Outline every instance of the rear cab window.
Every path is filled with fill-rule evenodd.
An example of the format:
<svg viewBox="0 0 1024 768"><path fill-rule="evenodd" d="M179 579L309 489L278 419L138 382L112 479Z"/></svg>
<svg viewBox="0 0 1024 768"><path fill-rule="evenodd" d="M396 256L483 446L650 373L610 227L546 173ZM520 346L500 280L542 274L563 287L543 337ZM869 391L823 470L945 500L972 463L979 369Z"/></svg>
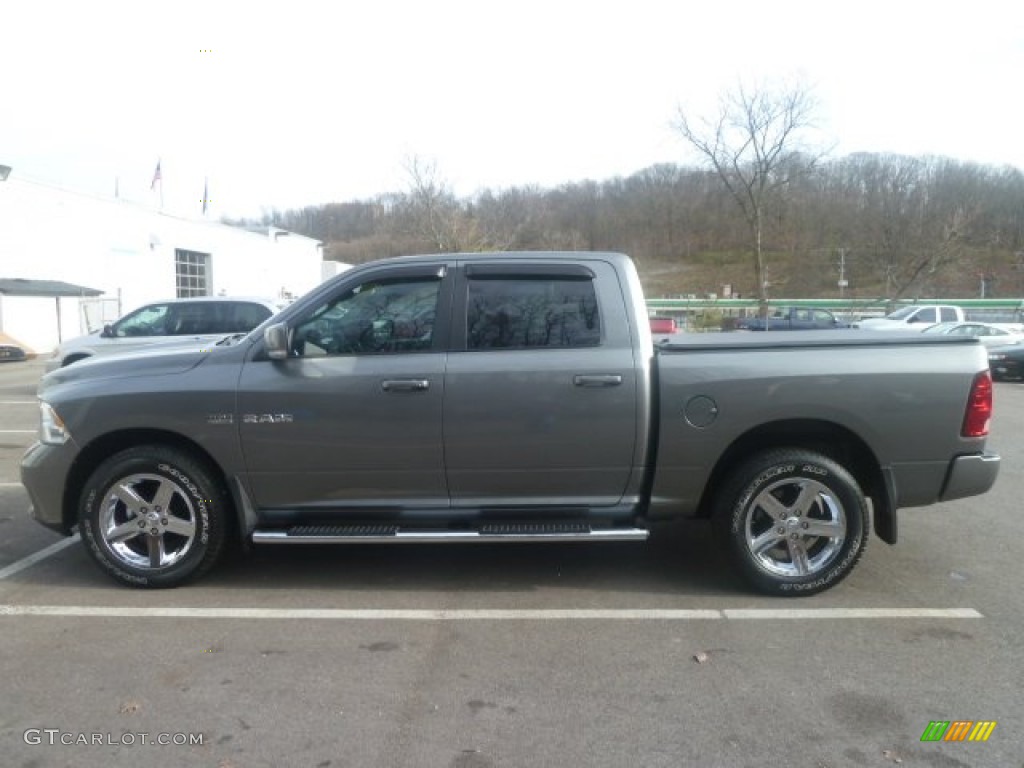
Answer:
<svg viewBox="0 0 1024 768"><path fill-rule="evenodd" d="M564 262L540 257L534 259L524 254L524 258L505 261L484 257L458 262L454 288L450 351L471 353L532 351L540 353L550 350L594 349L594 365L601 365L602 353L632 348L643 336L650 337L646 307L639 319L643 324L643 332L633 327L633 314L637 309L628 304L615 267L605 260L571 258Z"/></svg>
<svg viewBox="0 0 1024 768"><path fill-rule="evenodd" d="M565 276L471 276L468 281L467 308L467 350L486 349L571 348L599 346L601 340L601 323L596 293L591 279Z"/></svg>

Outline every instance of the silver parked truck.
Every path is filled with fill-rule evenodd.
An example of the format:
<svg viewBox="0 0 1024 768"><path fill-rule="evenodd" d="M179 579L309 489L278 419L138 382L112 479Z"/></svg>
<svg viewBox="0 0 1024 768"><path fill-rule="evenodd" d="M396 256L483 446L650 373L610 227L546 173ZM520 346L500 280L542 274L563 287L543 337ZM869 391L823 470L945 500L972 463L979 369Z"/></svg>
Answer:
<svg viewBox="0 0 1024 768"><path fill-rule="evenodd" d="M996 480L1000 457L985 451L993 391L984 347L973 338L819 331L678 335L654 346L637 272L627 256L611 253L486 253L406 257L362 265L322 285L249 334L227 337L205 349L167 350L78 363L44 376L40 385L41 439L24 455L21 470L35 520L66 535L78 528L88 552L104 571L124 584L146 587L176 586L210 570L231 540L261 544L640 541L663 519L708 517L752 588L775 595L807 595L827 589L851 572L864 550L872 528L887 543L897 540L897 510L985 493Z"/></svg>

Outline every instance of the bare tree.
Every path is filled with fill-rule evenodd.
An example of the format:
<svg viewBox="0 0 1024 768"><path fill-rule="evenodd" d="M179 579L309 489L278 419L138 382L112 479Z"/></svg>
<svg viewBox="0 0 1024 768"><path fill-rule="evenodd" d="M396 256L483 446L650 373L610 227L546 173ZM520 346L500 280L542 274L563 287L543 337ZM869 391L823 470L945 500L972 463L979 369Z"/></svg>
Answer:
<svg viewBox="0 0 1024 768"><path fill-rule="evenodd" d="M812 126L816 103L809 88L802 84L775 89L757 88L750 90L742 85L722 97L717 114L709 118L694 118L680 106L676 126L680 134L710 166L742 213L750 235L757 291L763 311L767 311L767 285L764 243L766 207L771 197L797 177L810 171L822 155L808 154L800 144L801 134Z"/></svg>
<svg viewBox="0 0 1024 768"><path fill-rule="evenodd" d="M410 185L409 196L414 215L414 225L417 230L416 234L429 242L439 252L460 251L460 231L462 227L462 213L458 202L445 181L440 178L435 163L426 161L417 155L405 159L404 166Z"/></svg>

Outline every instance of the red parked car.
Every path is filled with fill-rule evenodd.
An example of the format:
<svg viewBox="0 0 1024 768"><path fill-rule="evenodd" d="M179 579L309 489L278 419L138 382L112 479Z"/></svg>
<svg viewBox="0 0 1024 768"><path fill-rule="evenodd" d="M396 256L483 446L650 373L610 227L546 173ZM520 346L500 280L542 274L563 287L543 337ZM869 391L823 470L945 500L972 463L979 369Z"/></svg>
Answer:
<svg viewBox="0 0 1024 768"><path fill-rule="evenodd" d="M675 319L670 317L649 317L651 333L658 335L671 334L678 332L678 327Z"/></svg>

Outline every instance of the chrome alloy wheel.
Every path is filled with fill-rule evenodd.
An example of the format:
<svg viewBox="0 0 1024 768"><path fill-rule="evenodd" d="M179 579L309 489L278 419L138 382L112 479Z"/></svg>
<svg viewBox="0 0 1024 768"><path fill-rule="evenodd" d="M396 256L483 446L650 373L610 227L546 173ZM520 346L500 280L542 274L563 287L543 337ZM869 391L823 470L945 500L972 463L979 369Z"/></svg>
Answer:
<svg viewBox="0 0 1024 768"><path fill-rule="evenodd" d="M843 506L829 487L807 477L790 477L764 487L748 505L745 524L745 540L748 550L759 567L772 574L784 577L804 577L816 574L829 566L842 549L847 533L847 520Z"/></svg>
<svg viewBox="0 0 1024 768"><path fill-rule="evenodd" d="M103 541L111 552L126 565L141 569L156 569L174 565L187 555L195 542L197 530L197 515L190 496L182 486L164 476L153 474L133 474L117 481L109 489L100 506L98 527Z"/></svg>

